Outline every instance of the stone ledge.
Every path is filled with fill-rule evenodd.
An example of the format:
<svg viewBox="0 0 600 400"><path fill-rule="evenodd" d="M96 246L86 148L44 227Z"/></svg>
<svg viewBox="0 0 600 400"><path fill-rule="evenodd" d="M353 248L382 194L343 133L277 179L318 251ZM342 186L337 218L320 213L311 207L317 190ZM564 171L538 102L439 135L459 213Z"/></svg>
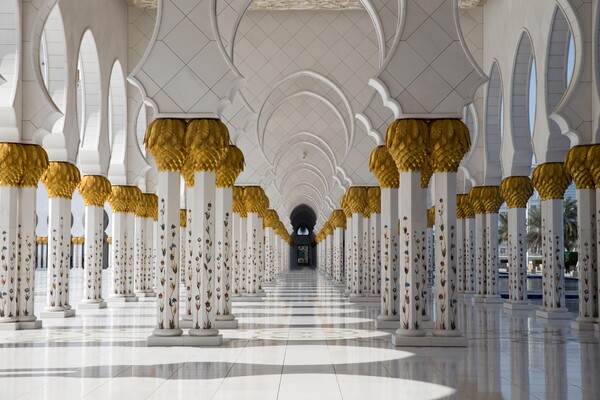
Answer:
<svg viewBox="0 0 600 400"><path fill-rule="evenodd" d="M69 309L71 310L51 311L43 311L41 312L39 317L42 319L63 318L68 318L73 317L77 314L75 309Z"/></svg>
<svg viewBox="0 0 600 400"><path fill-rule="evenodd" d="M192 336L184 334L179 336L162 336L150 335L147 339L147 347L170 347L177 346L186 347L209 346L220 346L223 341L222 335L210 336Z"/></svg>

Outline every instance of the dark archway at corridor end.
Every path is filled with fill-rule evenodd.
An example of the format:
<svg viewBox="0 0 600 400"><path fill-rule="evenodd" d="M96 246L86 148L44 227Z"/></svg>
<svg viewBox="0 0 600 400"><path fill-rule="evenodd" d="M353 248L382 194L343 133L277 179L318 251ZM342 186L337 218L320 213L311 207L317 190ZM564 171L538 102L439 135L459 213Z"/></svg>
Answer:
<svg viewBox="0 0 600 400"><path fill-rule="evenodd" d="M294 208L290 215L290 219L293 229L292 237L293 243L290 250L290 267L294 269L308 266L313 268L316 267L316 250L312 244L315 238L314 229L317 218L315 211L307 205L301 204Z"/></svg>

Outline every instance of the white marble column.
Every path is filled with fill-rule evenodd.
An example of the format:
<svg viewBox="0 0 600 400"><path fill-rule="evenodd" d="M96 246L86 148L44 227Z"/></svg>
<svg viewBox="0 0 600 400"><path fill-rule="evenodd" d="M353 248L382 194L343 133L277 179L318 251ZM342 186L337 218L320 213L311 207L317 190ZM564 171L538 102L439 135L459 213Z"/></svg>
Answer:
<svg viewBox="0 0 600 400"><path fill-rule="evenodd" d="M249 212L247 218L247 252L246 250L247 258L247 294L251 296L258 296L259 267L258 263L259 251L259 242L263 238L258 236L261 230L259 224L263 223L259 220L258 212Z"/></svg>
<svg viewBox="0 0 600 400"><path fill-rule="evenodd" d="M192 295L192 280L194 264L193 258L195 254L192 239L193 235L192 228L193 230L192 214L194 189L188 185L188 180L184 179L186 184L185 193L185 209L180 209L180 284L185 286L185 310L181 318L182 321L192 321L192 311L194 303ZM190 322L181 323L182 328L191 327Z"/></svg>
<svg viewBox="0 0 600 400"><path fill-rule="evenodd" d="M9 323L13 329L18 329L17 304L17 287L18 257L17 253L18 243L18 224L19 188L16 186L10 186L0 186L0 254L3 261L0 267L0 323L5 330ZM60 297L56 296L57 292L53 292L52 301L49 305L56 304L58 308L62 305ZM48 269L50 274L50 268L54 268L54 265Z"/></svg>
<svg viewBox="0 0 600 400"><path fill-rule="evenodd" d="M457 197L457 226L456 224L457 258L457 298L463 298L466 288L465 282L466 278L466 229L464 215L460 204L461 200L460 193Z"/></svg>
<svg viewBox="0 0 600 400"><path fill-rule="evenodd" d="M240 215L240 225L238 230L240 243L240 268L239 289L239 293L243 295L248 293L248 247L248 223L247 214L244 210L244 214Z"/></svg>
<svg viewBox="0 0 600 400"><path fill-rule="evenodd" d="M494 213L486 213L486 263L487 269L486 288L485 303L496 303L503 302L499 294L499 279L498 240L498 212Z"/></svg>
<svg viewBox="0 0 600 400"><path fill-rule="evenodd" d="M270 284L274 283L274 274L276 266L275 259L275 252L276 247L275 243L276 239L275 232L273 226L266 225L265 230L265 284Z"/></svg>
<svg viewBox="0 0 600 400"><path fill-rule="evenodd" d="M367 207L363 215L361 244L362 252L361 263L359 267L361 281L362 293L366 296L371 296L370 273L370 255L371 251L370 246L370 212L367 212Z"/></svg>
<svg viewBox="0 0 600 400"><path fill-rule="evenodd" d="M543 295L542 306L536 312L537 317L552 319L572 319L565 304L564 253L563 198L566 189L571 181L564 171L563 163L545 163L537 166L532 176L532 180L541 197L542 237L543 248L542 253L542 263L543 267L542 278Z"/></svg>
<svg viewBox="0 0 600 400"><path fill-rule="evenodd" d="M486 229L485 208L482 201L481 194L482 187L475 187L470 190L469 199L475 213L475 274L474 279L475 283L474 288L474 295L472 299L473 303L483 302L485 298L487 276L486 259L487 261L486 250L486 243L485 239L486 235Z"/></svg>
<svg viewBox="0 0 600 400"><path fill-rule="evenodd" d="M370 271L370 291L372 296L380 297L381 295L381 249L381 216L380 212L373 212L370 217L370 221L369 225L370 231L369 235L370 249L370 257L369 261ZM380 209L376 211L380 211Z"/></svg>
<svg viewBox="0 0 600 400"><path fill-rule="evenodd" d="M417 172L404 172L400 171L399 193L410 193L410 196L404 196L399 203L399 232L398 236L400 257L398 261L399 277L399 313L400 325L393 340L399 337L407 337L424 336L426 332L422 325L422 285L421 274L422 264L421 259L423 255L420 241L422 233L426 230L425 211L426 205L422 201L421 174Z"/></svg>
<svg viewBox="0 0 600 400"><path fill-rule="evenodd" d="M346 216L346 228L344 234L344 280L346 288L344 293L349 296L352 292L352 259L353 255L352 242L353 237L352 232L352 223L351 214L344 208L344 213Z"/></svg>
<svg viewBox="0 0 600 400"><path fill-rule="evenodd" d="M18 285L18 291L17 312L19 324L19 329L34 328L41 328L41 321L37 321L34 310L35 268L35 241L36 237L35 233L36 221L36 187L21 187L19 190L19 200L18 221L19 229L18 234L19 238L18 249L18 277L16 281Z"/></svg>
<svg viewBox="0 0 600 400"><path fill-rule="evenodd" d="M237 328L237 321L231 310L232 276L232 265L233 261L232 254L232 215L233 187L218 187L216 190L216 215L215 213L216 252L217 288L216 286L217 298L216 328Z"/></svg>
<svg viewBox="0 0 600 400"><path fill-rule="evenodd" d="M188 332L192 336L219 336L219 332L215 325L217 302L215 292L216 288L215 259L216 254L214 246L215 234L215 207L216 173L211 171L195 171L194 176L193 201L191 218L192 226L192 244L197 243L194 251L192 273L192 329Z"/></svg>
<svg viewBox="0 0 600 400"><path fill-rule="evenodd" d="M157 326L153 331L153 336L180 336L183 332L179 327L179 301L180 267L179 263L180 241L179 233L180 211L180 174L176 172L159 172L157 188L158 204L158 228L155 243L157 252L156 263L157 320Z"/></svg>
<svg viewBox="0 0 600 400"><path fill-rule="evenodd" d="M336 226L334 230L333 237L333 260L334 282L337 284L342 284L343 282L342 274L343 264L343 242L344 228L341 226ZM342 212L341 219L345 225L345 217Z"/></svg>
<svg viewBox="0 0 600 400"><path fill-rule="evenodd" d="M465 240L466 238L465 249L465 297L469 297L473 296L475 289L476 254L475 249L476 244L475 231L475 215L470 204L465 205ZM465 201L467 203L469 199L467 197Z"/></svg>
<svg viewBox="0 0 600 400"><path fill-rule="evenodd" d="M398 244L398 188L381 188L381 300L381 312L377 319L376 324L377 328L395 328L399 326L399 303L398 299L399 289L398 258L399 251Z"/></svg>

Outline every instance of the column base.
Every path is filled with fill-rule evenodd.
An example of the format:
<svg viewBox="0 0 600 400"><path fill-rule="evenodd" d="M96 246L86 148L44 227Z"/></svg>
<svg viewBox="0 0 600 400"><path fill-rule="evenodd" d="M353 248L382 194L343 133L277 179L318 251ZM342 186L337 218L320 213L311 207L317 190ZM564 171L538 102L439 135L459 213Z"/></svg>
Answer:
<svg viewBox="0 0 600 400"><path fill-rule="evenodd" d="M594 322L576 321L572 321L571 324L571 329L578 331L595 331L597 324Z"/></svg>
<svg viewBox="0 0 600 400"><path fill-rule="evenodd" d="M214 326L218 329L238 329L238 320L234 318L235 319L227 320L216 320Z"/></svg>
<svg viewBox="0 0 600 400"><path fill-rule="evenodd" d="M152 335L147 338L147 347L164 347L181 346L185 347L208 346L220 346L222 343L222 335L212 336L192 336L188 335L170 336L162 336Z"/></svg>
<svg viewBox="0 0 600 400"><path fill-rule="evenodd" d="M431 320L422 320L422 324L421 325L423 329L429 330L433 330L435 327L435 321Z"/></svg>
<svg viewBox="0 0 600 400"><path fill-rule="evenodd" d="M73 308L68 310L47 311L43 311L39 314L41 319L64 318L68 318L76 316L76 312Z"/></svg>
<svg viewBox="0 0 600 400"><path fill-rule="evenodd" d="M234 302L261 302L263 298L259 295L241 295L238 297L232 298L233 303Z"/></svg>
<svg viewBox="0 0 600 400"><path fill-rule="evenodd" d="M484 302L484 303L489 304L499 304L504 302L504 299L499 295L485 295Z"/></svg>
<svg viewBox="0 0 600 400"><path fill-rule="evenodd" d="M135 295L138 298L152 298L156 297L156 293L152 291L147 291L149 292L136 292Z"/></svg>
<svg viewBox="0 0 600 400"><path fill-rule="evenodd" d="M123 306L124 304L138 301L138 298L134 296L129 296L131 297L111 297L106 300L108 306L115 307Z"/></svg>
<svg viewBox="0 0 600 400"><path fill-rule="evenodd" d="M475 293L471 299L471 301L473 304L478 303L483 303L485 300L485 295L476 294Z"/></svg>
<svg viewBox="0 0 600 400"><path fill-rule="evenodd" d="M571 320L572 316L570 312L564 307L559 309L539 309L535 312L537 317L546 319L551 320Z"/></svg>
<svg viewBox="0 0 600 400"><path fill-rule="evenodd" d="M179 327L182 329L191 329L193 326L193 321L191 320L184 319L180 319L179 323Z"/></svg>
<svg viewBox="0 0 600 400"><path fill-rule="evenodd" d="M532 304L528 302L514 302L508 301L503 304L504 309L507 310L531 310L534 308Z"/></svg>
<svg viewBox="0 0 600 400"><path fill-rule="evenodd" d="M81 303L77 306L78 310L95 310L107 308L107 304L104 300L100 302L92 303Z"/></svg>
<svg viewBox="0 0 600 400"><path fill-rule="evenodd" d="M375 323L376 329L398 329L400 324L398 316L385 316L379 315L376 320Z"/></svg>
<svg viewBox="0 0 600 400"><path fill-rule="evenodd" d="M22 321L18 323L18 329L21 330L28 330L41 329L43 324L41 320L34 320L32 321Z"/></svg>
<svg viewBox="0 0 600 400"><path fill-rule="evenodd" d="M452 337L434 336L429 335L423 336L402 336L397 334L392 336L392 344L397 347L467 347L468 341L465 336L456 336Z"/></svg>
<svg viewBox="0 0 600 400"><path fill-rule="evenodd" d="M363 294L355 295L357 294L353 294L349 296L349 300L350 302L359 303L373 302L377 301L377 302L381 301L379 297L375 297L368 295Z"/></svg>
<svg viewBox="0 0 600 400"><path fill-rule="evenodd" d="M0 323L0 331L15 331L20 329L19 324L19 322L8 322L6 323Z"/></svg>

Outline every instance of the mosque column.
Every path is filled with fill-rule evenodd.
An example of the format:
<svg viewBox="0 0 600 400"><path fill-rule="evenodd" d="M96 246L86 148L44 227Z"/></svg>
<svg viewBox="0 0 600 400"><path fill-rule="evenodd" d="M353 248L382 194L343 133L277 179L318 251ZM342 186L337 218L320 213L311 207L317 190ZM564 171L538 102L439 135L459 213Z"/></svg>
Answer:
<svg viewBox="0 0 600 400"><path fill-rule="evenodd" d="M381 292L381 258L380 254L381 248L381 187L369 187L367 190L367 195L368 207L370 212L369 231L369 271L370 287L369 289L371 296L380 298Z"/></svg>
<svg viewBox="0 0 600 400"><path fill-rule="evenodd" d="M345 197L345 201L352 215L351 220L351 249L352 253L351 260L351 284L350 301L360 300L364 297L363 290L362 274L363 262L363 236L364 232L363 225L364 219L363 214L366 208L367 196L367 191L365 187L350 187L347 192Z"/></svg>
<svg viewBox="0 0 600 400"><path fill-rule="evenodd" d="M216 171L227 155L229 148L229 134L227 128L220 120L202 119L197 119L189 122L186 131L185 143L188 154L184 170L188 173L194 172L194 184L192 196L191 216L191 247L190 256L192 260L191 298L192 302L192 327L189 331L189 335L196 337L194 342L200 345L221 345L222 337L215 325L218 302L216 293L217 287L216 260L217 254L215 243L217 239L216 232Z"/></svg>
<svg viewBox="0 0 600 400"><path fill-rule="evenodd" d="M332 238L333 231L333 227L328 219L323 228L324 236L323 244L325 257L324 267L323 271L327 277L332 278L333 258L333 236Z"/></svg>
<svg viewBox="0 0 600 400"><path fill-rule="evenodd" d="M147 295L150 297L156 297L156 280L157 250L156 243L158 235L158 198L156 194L144 194L147 198L149 210L148 211L149 218L146 218L146 229L145 242L147 258L146 269L146 281Z"/></svg>
<svg viewBox="0 0 600 400"><path fill-rule="evenodd" d="M563 196L565 191L570 184L571 180L562 163L546 163L537 166L532 175L532 183L541 196L542 237L542 263L543 267L542 278L543 295L542 306L535 312L538 317L550 319L570 319L571 317L565 305L564 258Z"/></svg>
<svg viewBox="0 0 600 400"><path fill-rule="evenodd" d="M456 290L456 174L460 163L470 146L470 135L467 126L459 120L438 120L431 123L430 129L431 151L431 165L433 169L434 189L436 246L435 251L435 326L434 335L444 337L461 337L455 344L466 346L466 340L458 328L457 317Z"/></svg>
<svg viewBox="0 0 600 400"><path fill-rule="evenodd" d="M48 166L48 158L46 152L41 146L33 145L21 145L25 152L26 162L20 181L18 211L18 268L16 281L18 286L17 313L19 329L40 329L43 321L37 319L34 312L34 304L36 257L36 192L38 183L43 173ZM0 202L2 209L5 203ZM0 164L4 169L5 165Z"/></svg>
<svg viewBox="0 0 600 400"><path fill-rule="evenodd" d="M482 193L483 187L473 187L469 194L469 201L475 214L475 263L474 286L474 295L472 299L473 303L483 302L485 298L487 276L486 259L487 261L486 250L486 244L485 240L486 234L486 228L485 207L482 198Z"/></svg>
<svg viewBox="0 0 600 400"><path fill-rule="evenodd" d="M111 262L110 266L112 273L112 285L108 303L120 303L136 299L133 293L134 270L133 259L134 225L135 209L141 198L141 192L137 187L131 186L112 186L111 194L108 200L112 210L112 231Z"/></svg>
<svg viewBox="0 0 600 400"><path fill-rule="evenodd" d="M161 345L181 342L182 331L179 327L179 280L180 267L179 263L180 239L179 235L180 213L180 173L184 166L186 151L185 134L186 126L184 121L176 119L157 119L148 126L144 140L147 150L154 158L157 164L158 173L157 192L157 230L155 238L156 262L157 324L148 340L148 345Z"/></svg>
<svg viewBox="0 0 600 400"><path fill-rule="evenodd" d="M420 294L422 321L424 322L423 326L426 330L433 328L431 313L429 302L429 294L433 284L434 270L435 266L434 262L430 262L429 256L433 257L433 250L429 253L429 246L433 244L433 239L430 244L428 241L429 227L429 222L431 222L431 231L432 233L435 220L435 207L433 206L428 209L426 207L428 200L427 190L433 174L430 163L428 162L423 164L421 175L421 190L420 192L421 200L424 206L420 210L421 214L418 218L425 221L425 225L426 229L422 230L419 238L420 246L420 260L421 266L419 270L420 284L421 296Z"/></svg>
<svg viewBox="0 0 600 400"><path fill-rule="evenodd" d="M217 276L216 289L217 300L216 327L222 329L234 329L238 328L238 322L231 312L231 296L233 292L232 266L233 262L232 247L233 189L235 181L244 168L244 157L242 151L235 146L229 144L229 149L217 170L216 181L216 212L215 217L216 225L215 229L216 249L216 272Z"/></svg>
<svg viewBox="0 0 600 400"><path fill-rule="evenodd" d="M232 202L233 218L232 222L233 228L233 258L234 262L233 269L233 294L236 298L244 293L245 285L245 276L244 272L246 267L245 259L246 219L246 214L243 199L243 188L238 186L233 186Z"/></svg>
<svg viewBox="0 0 600 400"><path fill-rule="evenodd" d="M79 170L72 164L65 162L51 162L41 178L48 192L49 202L48 233L49 243L49 258L47 276L47 303L45 311L41 313L41 318L62 317L70 317L76 315L69 303L69 293L70 251L71 242L70 238L71 218L71 202L72 196L81 179Z"/></svg>
<svg viewBox="0 0 600 400"><path fill-rule="evenodd" d="M371 154L369 167L371 172L376 176L381 189L380 194L380 256L381 267L380 272L381 276L380 289L381 302L380 313L377 318L375 326L379 329L393 329L399 327L399 308L398 295L399 291L398 282L398 208L399 202L398 197L399 175L395 162L385 146L377 146Z"/></svg>
<svg viewBox="0 0 600 400"><path fill-rule="evenodd" d="M465 263L465 297L470 297L474 294L475 288L475 264L476 257L475 248L476 244L475 240L475 213L470 201L470 196L466 194L460 197L461 208L464 215L465 223L465 257L464 255Z"/></svg>
<svg viewBox="0 0 600 400"><path fill-rule="evenodd" d="M344 230L346 226L346 217L341 209L335 209L332 213L330 219L333 230L333 279L337 286L338 285L343 283L342 275L343 263L343 240Z"/></svg>
<svg viewBox="0 0 600 400"><path fill-rule="evenodd" d="M427 256L426 254L427 268L427 282L428 286L433 281L434 257L434 244L435 240L433 227L435 223L435 207L433 206L427 210L426 225L427 227L426 234Z"/></svg>
<svg viewBox="0 0 600 400"><path fill-rule="evenodd" d="M600 144L594 144L588 152L586 165L588 165L594 179L595 193L595 207L590 218L595 218L595 239L592 249L592 257L595 257L596 265L596 283L597 289L596 294L590 294L591 298L596 302L596 307L598 308L599 316L596 320L595 330L600 331Z"/></svg>
<svg viewBox="0 0 600 400"><path fill-rule="evenodd" d="M529 177L512 176L504 179L500 186L500 194L507 204L508 210L508 279L509 299L504 305L505 308L514 310L521 309L530 309L527 293L527 204L533 193L533 187Z"/></svg>
<svg viewBox="0 0 600 400"><path fill-rule="evenodd" d="M244 189L244 202L246 206L247 214L247 249L246 253L247 263L247 294L250 297L259 297L259 284L260 264L259 253L260 249L259 242L263 240L261 233L262 229L262 220L259 216L263 206L262 189L257 186L249 186Z"/></svg>
<svg viewBox="0 0 600 400"><path fill-rule="evenodd" d="M496 186L485 186L481 192L482 200L485 209L486 227L485 243L486 245L486 280L485 303L501 303L503 301L499 294L498 236L498 213L503 201L500 195L500 189Z"/></svg>
<svg viewBox="0 0 600 400"><path fill-rule="evenodd" d="M276 246L276 235L275 230L279 221L279 217L276 211L271 209L266 212L264 221L265 235L265 283L270 285L274 283L274 279L276 264L275 260Z"/></svg>
<svg viewBox="0 0 600 400"><path fill-rule="evenodd" d="M135 227L136 246L135 259L135 288L134 292L137 297L152 297L154 293L152 286L152 271L154 268L153 246L154 222L153 217L156 210L156 197L154 194L144 193L136 210Z"/></svg>
<svg viewBox="0 0 600 400"><path fill-rule="evenodd" d="M347 201L347 191L342 197L340 201L340 206L343 211L346 218L346 228L344 232L344 278L345 288L344 295L350 295L352 291L352 253L352 213Z"/></svg>
<svg viewBox="0 0 600 400"><path fill-rule="evenodd" d="M465 291L465 281L466 273L465 269L466 265L465 259L466 251L465 249L466 245L466 231L464 213L461 202L461 197L465 195L457 194L457 214L456 212L457 219L456 231L457 253L457 287L456 298L463 298Z"/></svg>
<svg viewBox="0 0 600 400"><path fill-rule="evenodd" d="M98 309L106 307L106 303L102 297L102 276L103 256L104 234L104 204L108 199L112 191L110 181L102 176L83 176L79 185L78 190L84 201L85 209L85 252L83 297L78 307L81 309Z"/></svg>
<svg viewBox="0 0 600 400"><path fill-rule="evenodd" d="M180 209L180 219L179 223L180 229L180 284L184 285L185 293L185 311L182 316L180 322L181 329L191 328L193 299L192 296L192 278L194 262L192 258L194 254L192 240L193 234L192 230L193 226L192 220L193 192L194 181L193 174L186 171L184 174L185 190L185 209ZM187 184L191 179L191 185Z"/></svg>
<svg viewBox="0 0 600 400"><path fill-rule="evenodd" d="M426 231L426 205L423 201L421 172L427 162L429 131L427 123L420 120L396 120L388 129L386 145L390 154L394 160L399 173L399 192L407 194L400 198L398 210L399 226L399 298L400 324L392 338L392 343L397 346L404 345L413 345L420 342L415 338L424 336L426 332L422 325L422 270L423 266L422 241Z"/></svg>
<svg viewBox="0 0 600 400"><path fill-rule="evenodd" d="M22 176L25 170L25 161L27 156L23 146L15 143L0 143L0 253L2 262L0 266L0 329L19 329L17 308L18 297L18 277L19 215L19 194Z"/></svg>
<svg viewBox="0 0 600 400"><path fill-rule="evenodd" d="M258 214L259 218L258 231L258 246L257 269L258 273L257 278L257 293L264 294L264 288L263 288L265 269L265 240L264 219L266 216L266 212L269 206L269 201L261 187L262 201L262 206Z"/></svg>
<svg viewBox="0 0 600 400"><path fill-rule="evenodd" d="M368 201L368 193L367 196L367 200L363 214L361 246L362 250L362 261L360 266L360 270L362 285L362 293L367 297L371 297L370 287L370 244L369 240L370 230L370 211Z"/></svg>
<svg viewBox="0 0 600 400"><path fill-rule="evenodd" d="M572 176L576 186L577 206L578 241L578 252L579 256L578 265L578 288L579 300L578 315L571 325L574 330L593 330L598 314L598 303L597 299L598 283L598 277L596 253L596 218L595 214L596 202L596 194L593 171L600 176L600 161L594 156L600 156L600 152L589 157L592 146L575 146L567 153L564 166L566 171Z"/></svg>

